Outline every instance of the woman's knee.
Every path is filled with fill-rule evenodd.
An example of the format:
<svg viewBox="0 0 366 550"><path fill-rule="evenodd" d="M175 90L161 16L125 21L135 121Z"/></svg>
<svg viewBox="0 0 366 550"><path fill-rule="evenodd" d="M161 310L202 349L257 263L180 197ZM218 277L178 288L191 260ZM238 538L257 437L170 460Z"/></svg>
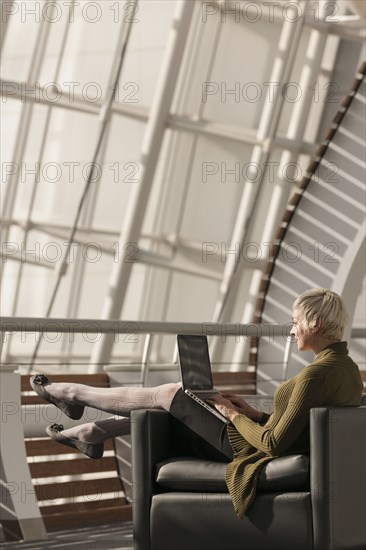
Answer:
<svg viewBox="0 0 366 550"><path fill-rule="evenodd" d="M67 389L67 400L71 402L73 402L77 400L78 394L78 390L76 385L71 383Z"/></svg>
<svg viewBox="0 0 366 550"><path fill-rule="evenodd" d="M155 397L154 402L155 400L155 406L160 407L169 412L172 401L174 397L177 392L181 387L181 383L168 383L157 387L157 390L154 397Z"/></svg>

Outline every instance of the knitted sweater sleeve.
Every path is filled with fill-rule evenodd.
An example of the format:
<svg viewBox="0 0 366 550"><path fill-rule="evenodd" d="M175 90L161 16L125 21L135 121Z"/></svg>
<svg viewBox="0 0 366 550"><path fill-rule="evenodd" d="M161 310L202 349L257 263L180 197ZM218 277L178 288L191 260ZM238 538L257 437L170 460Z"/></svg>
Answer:
<svg viewBox="0 0 366 550"><path fill-rule="evenodd" d="M233 423L237 431L244 439L254 447L270 456L279 456L286 452L306 428L309 424L309 413L311 408L322 405L327 393L327 389L324 378L316 377L308 377L300 380L296 383L289 400L284 409L282 414L275 411L273 417L272 421L269 426L263 426L253 421L244 415L238 415L234 418Z"/></svg>

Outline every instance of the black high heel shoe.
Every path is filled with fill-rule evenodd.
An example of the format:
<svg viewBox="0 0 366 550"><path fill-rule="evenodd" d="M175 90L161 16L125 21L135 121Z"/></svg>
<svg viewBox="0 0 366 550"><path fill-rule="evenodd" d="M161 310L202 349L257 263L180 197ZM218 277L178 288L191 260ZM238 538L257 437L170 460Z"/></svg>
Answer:
<svg viewBox="0 0 366 550"><path fill-rule="evenodd" d="M66 445L72 448L76 449L84 454L90 458L94 459L98 459L103 456L104 448L104 443L93 444L84 442L74 439L67 437L60 433L64 429L63 425L59 424L52 424L46 428L46 432L51 438L59 443Z"/></svg>
<svg viewBox="0 0 366 550"><path fill-rule="evenodd" d="M56 398L49 394L44 387L45 385L49 384L49 380L46 376L42 374L38 374L30 378L30 384L34 391L43 399L48 402L53 404L60 409L63 413L69 417L74 420L78 420L82 417L84 410L84 405L71 404Z"/></svg>

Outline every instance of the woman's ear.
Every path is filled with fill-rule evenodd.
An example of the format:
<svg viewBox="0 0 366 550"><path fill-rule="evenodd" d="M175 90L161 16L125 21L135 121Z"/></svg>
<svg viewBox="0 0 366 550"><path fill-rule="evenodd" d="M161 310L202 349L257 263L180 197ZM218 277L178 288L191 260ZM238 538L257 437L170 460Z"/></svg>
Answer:
<svg viewBox="0 0 366 550"><path fill-rule="evenodd" d="M321 323L320 318L317 318L314 323L313 328L312 327L313 332L319 332L321 327Z"/></svg>

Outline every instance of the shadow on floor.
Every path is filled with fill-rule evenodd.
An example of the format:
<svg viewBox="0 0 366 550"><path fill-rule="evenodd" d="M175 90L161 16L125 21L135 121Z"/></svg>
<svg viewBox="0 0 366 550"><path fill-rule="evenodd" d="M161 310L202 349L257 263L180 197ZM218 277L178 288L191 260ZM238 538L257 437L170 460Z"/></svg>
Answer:
<svg viewBox="0 0 366 550"><path fill-rule="evenodd" d="M50 531L48 539L44 541L24 542L18 541L2 543L1 546L2 550L20 549L25 550L59 549L92 550L133 550L133 545L132 522L127 522L119 523L115 522L110 524L101 524L85 527L65 529L61 531Z"/></svg>

